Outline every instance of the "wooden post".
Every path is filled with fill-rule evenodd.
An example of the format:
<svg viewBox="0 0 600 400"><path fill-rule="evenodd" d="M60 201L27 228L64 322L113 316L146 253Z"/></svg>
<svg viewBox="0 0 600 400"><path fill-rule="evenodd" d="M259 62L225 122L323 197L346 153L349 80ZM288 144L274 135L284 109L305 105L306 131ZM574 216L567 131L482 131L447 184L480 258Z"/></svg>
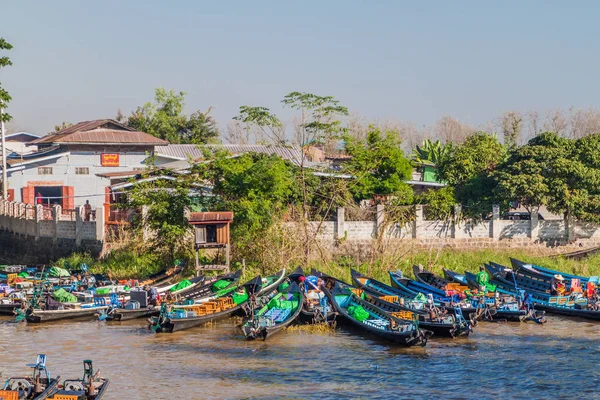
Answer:
<svg viewBox="0 0 600 400"><path fill-rule="evenodd" d="M226 245L226 270L228 274L230 271L230 245L228 242Z"/></svg>
<svg viewBox="0 0 600 400"><path fill-rule="evenodd" d="M195 257L195 265L196 275L198 278L200 270L199 259L199 250L196 246Z"/></svg>

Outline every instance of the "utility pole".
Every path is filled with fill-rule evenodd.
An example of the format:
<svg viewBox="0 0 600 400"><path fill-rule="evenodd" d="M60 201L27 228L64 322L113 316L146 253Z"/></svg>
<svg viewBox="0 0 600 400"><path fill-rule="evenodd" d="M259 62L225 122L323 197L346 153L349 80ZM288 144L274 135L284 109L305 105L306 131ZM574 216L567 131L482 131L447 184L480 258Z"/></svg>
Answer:
<svg viewBox="0 0 600 400"><path fill-rule="evenodd" d="M4 112L3 108L0 108L0 130L2 151L1 155L2 159L2 183L3 193L2 197L4 200L8 200L8 193L7 170L7 166L5 142L5 126L3 116Z"/></svg>

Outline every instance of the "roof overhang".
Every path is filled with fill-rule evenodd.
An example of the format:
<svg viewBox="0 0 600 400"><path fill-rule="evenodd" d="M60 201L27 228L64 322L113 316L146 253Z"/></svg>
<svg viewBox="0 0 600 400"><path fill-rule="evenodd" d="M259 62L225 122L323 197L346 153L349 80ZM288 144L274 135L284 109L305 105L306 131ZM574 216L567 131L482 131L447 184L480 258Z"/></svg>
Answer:
<svg viewBox="0 0 600 400"><path fill-rule="evenodd" d="M112 191L128 188L133 186L139 183L149 182L163 179L166 180L173 181L177 179L174 177L162 175L160 176L155 176L138 180L134 182L124 182L109 186L109 189Z"/></svg>
<svg viewBox="0 0 600 400"><path fill-rule="evenodd" d="M406 181L404 182L410 185L416 185L434 187L444 187L448 185L444 183L435 182L431 182L419 181L409 180L411 181Z"/></svg>

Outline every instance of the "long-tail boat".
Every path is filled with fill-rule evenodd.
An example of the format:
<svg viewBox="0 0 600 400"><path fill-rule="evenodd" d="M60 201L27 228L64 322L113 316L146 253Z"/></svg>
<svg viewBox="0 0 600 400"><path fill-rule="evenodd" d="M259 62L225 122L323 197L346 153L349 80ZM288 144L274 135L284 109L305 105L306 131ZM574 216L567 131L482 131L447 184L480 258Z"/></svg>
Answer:
<svg viewBox="0 0 600 400"><path fill-rule="evenodd" d="M94 371L91 360L84 360L84 373L82 379L77 379L65 380L62 384L60 388L55 388L54 390L48 398L50 400L65 400L69 399L78 400L100 400L104 398L109 385L109 380L99 376L99 370Z"/></svg>
<svg viewBox="0 0 600 400"><path fill-rule="evenodd" d="M27 364L33 371L31 376L19 377L12 377L7 380L2 391L0 389L0 398L7 399L21 400L30 399L42 400L47 399L50 394L55 390L60 380L60 376L52 379L46 367L46 354L38 354L36 364Z"/></svg>
<svg viewBox="0 0 600 400"><path fill-rule="evenodd" d="M283 283L278 286L275 291L258 297L255 303L250 305L252 308L239 327L247 340L251 340L260 339L265 340L280 331L294 322L300 313L303 302L303 292L297 284L286 279Z"/></svg>
<svg viewBox="0 0 600 400"><path fill-rule="evenodd" d="M303 291L304 295L304 299L298 320L302 324L315 324L324 323L331 324L335 323L337 314L329 299L318 285L318 278L313 275L317 280L315 283L309 274L308 278L301 267L297 267L289 276Z"/></svg>
<svg viewBox="0 0 600 400"><path fill-rule="evenodd" d="M451 296L457 294L464 294L465 291L469 290L469 286L452 282L433 273L424 269L421 265L414 265L413 270L416 280L422 283L438 289L444 291L447 296Z"/></svg>
<svg viewBox="0 0 600 400"><path fill-rule="evenodd" d="M420 327L432 331L436 337L467 337L476 323L466 320L460 307L453 308L440 306L419 302L410 301L396 295L385 295L377 292L369 288L379 286L374 284L372 279L365 276L355 270L351 270L352 279L356 286L363 290L362 298L368 302L386 311L408 320L417 320Z"/></svg>
<svg viewBox="0 0 600 400"><path fill-rule="evenodd" d="M600 300L597 292L591 297L585 297L582 292L577 292L562 296L555 296L551 294L529 289L528 288L537 284L531 282L529 277L511 269L495 264L486 264L486 268L491 275L491 279L497 286L499 291L518 296L524 297L526 301L531 302L538 309L549 313L573 317L595 320L600 320Z"/></svg>
<svg viewBox="0 0 600 400"><path fill-rule="evenodd" d="M233 315L242 315L249 311L248 302L263 294L273 291L285 278L285 269L264 279L259 276L233 290L229 291L222 296L199 304L170 305L163 302L159 316L149 319L149 328L157 333L169 333L187 329L229 317Z"/></svg>
<svg viewBox="0 0 600 400"><path fill-rule="evenodd" d="M405 346L425 346L428 339L433 333L426 330L419 329L417 322L409 322L403 319L398 318L391 314L360 298L359 293L360 289L353 288L342 283L336 280L330 280L323 289L342 318L340 319L363 332L391 342Z"/></svg>

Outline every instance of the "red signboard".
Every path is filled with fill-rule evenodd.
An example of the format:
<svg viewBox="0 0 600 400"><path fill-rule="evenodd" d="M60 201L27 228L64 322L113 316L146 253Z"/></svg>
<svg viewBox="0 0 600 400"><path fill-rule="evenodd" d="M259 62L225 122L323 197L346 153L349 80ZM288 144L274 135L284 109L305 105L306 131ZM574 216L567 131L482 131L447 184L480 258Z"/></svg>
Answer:
<svg viewBox="0 0 600 400"><path fill-rule="evenodd" d="M113 167L118 167L120 164L119 154L116 154L104 153L102 154L101 155L101 164L102 166Z"/></svg>

